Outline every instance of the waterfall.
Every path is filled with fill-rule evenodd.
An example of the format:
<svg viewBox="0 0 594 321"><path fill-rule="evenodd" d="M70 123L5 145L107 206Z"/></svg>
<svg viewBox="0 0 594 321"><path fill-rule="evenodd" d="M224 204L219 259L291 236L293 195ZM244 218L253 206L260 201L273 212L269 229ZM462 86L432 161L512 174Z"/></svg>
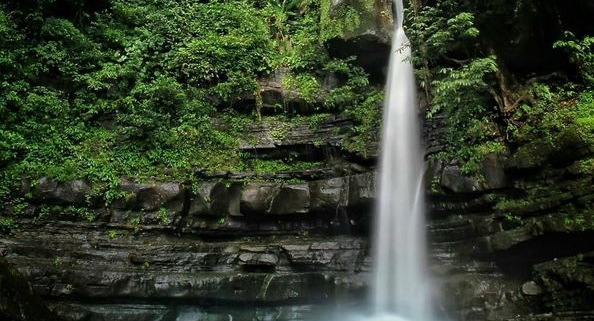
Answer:
<svg viewBox="0 0 594 321"><path fill-rule="evenodd" d="M403 30L403 0L396 0L396 20L391 53L384 108L383 129L380 171L378 210L375 226L375 241L374 245L375 265L372 295L373 313L379 318L398 319L402 318L413 321L427 321L432 320L429 285L426 264L426 252L424 206L424 196L422 183L423 167L415 82L412 65L408 60L411 54L409 42Z"/></svg>

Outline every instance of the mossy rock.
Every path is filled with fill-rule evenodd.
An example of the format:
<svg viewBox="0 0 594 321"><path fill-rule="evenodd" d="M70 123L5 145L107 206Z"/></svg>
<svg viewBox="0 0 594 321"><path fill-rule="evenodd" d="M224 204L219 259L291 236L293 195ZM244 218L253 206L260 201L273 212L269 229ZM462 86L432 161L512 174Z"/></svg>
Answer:
<svg viewBox="0 0 594 321"><path fill-rule="evenodd" d="M389 43L393 23L392 4L392 0L326 0L321 2L320 33L320 37L323 42L333 38L340 38L344 40L355 38L364 35L371 35L381 40L380 42Z"/></svg>

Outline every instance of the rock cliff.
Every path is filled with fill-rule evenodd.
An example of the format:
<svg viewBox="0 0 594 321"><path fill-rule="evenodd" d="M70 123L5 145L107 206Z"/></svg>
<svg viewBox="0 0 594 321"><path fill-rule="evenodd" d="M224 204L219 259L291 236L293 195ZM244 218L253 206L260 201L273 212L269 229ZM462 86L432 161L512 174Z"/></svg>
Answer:
<svg viewBox="0 0 594 321"><path fill-rule="evenodd" d="M354 153L344 148L355 123L346 116L326 115L311 123L274 119L244 125L239 149L249 158L274 160L290 158L314 162L318 165L302 170L208 172L198 168L191 179L176 181L144 180L141 184L132 177L121 178L114 201L108 205L96 198L93 185L84 180L23 179L19 194L25 201L10 233L0 236L0 253L31 281L32 286L62 318L76 320L302 320L364 307L371 264L369 239L375 196L377 139L367 141L365 153ZM536 142L527 143L507 154L490 154L480 161L479 172L468 176L456 162L429 160L426 175L430 207L430 261L436 281L436 300L441 315L456 320L593 320L594 267L592 174L580 169L580 162L594 153L578 138L568 135L553 145ZM357 62L380 80L389 50L390 1L326 1L321 25L329 51L338 58L356 54L362 58ZM264 114L281 102L295 113L317 113L274 78L259 80ZM444 138L445 117L437 115L423 124L428 159L448 146ZM243 97L239 104L253 104L255 97ZM348 13L358 9L356 17Z"/></svg>

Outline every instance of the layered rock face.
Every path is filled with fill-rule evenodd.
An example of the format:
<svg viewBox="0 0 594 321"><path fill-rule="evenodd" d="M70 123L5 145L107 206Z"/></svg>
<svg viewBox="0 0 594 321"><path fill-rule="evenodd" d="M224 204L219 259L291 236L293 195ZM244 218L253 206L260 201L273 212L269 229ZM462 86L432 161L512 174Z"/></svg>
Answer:
<svg viewBox="0 0 594 321"><path fill-rule="evenodd" d="M592 270L594 266L591 258L594 247L591 241L594 234L592 222L592 198L594 194L592 174L579 165L593 154L587 144L573 135L565 135L554 144L531 142L520 146L508 155L489 154L481 161L479 173L465 175L456 163L430 162L427 177L432 219L434 250L442 249L444 255L437 257L436 274L441 280L442 291L445 295L445 306L460 320L592 320L593 296ZM434 136L428 135L429 152L445 145ZM428 121L429 133L435 133L442 119Z"/></svg>
<svg viewBox="0 0 594 321"><path fill-rule="evenodd" d="M133 178L121 179L116 200L108 205L94 199L93 186L82 180L59 182L43 178L32 182L24 181L20 193L28 202L10 235L0 235L0 254L31 280L32 286L60 315L69 320L137 320L141 321L230 320L282 320L341 319L352 311L364 312L371 264L369 238L375 197L377 141L368 142L366 157L346 152L342 145L353 126L351 119L329 115L314 126L274 120L248 125L240 149L255 158L278 159L289 157L321 163L317 167L305 170L268 173L244 172L207 172L197 169L192 181L136 183ZM521 146L509 155L489 155L481 161L479 174L466 176L458 164L429 161L427 172L427 193L430 199L430 261L435 280L436 306L445 320L590 320L594 309L592 198L594 194L591 173L582 172L579 161L593 153L580 141L569 136L554 147L538 143ZM340 14L341 6L353 3L369 11L375 22L341 35L330 32L329 47L335 56L361 54L361 48L371 48L383 58L387 57L389 30L386 26L390 1L332 1L325 14ZM263 108L274 109L279 100L296 112L313 113L293 93L282 88L280 77L261 81ZM443 139L445 120L437 116L424 124L427 156L441 151L447 144ZM374 57L358 62L380 78L385 61Z"/></svg>
<svg viewBox="0 0 594 321"><path fill-rule="evenodd" d="M240 147L261 157L282 158L288 154L305 159L313 156L320 166L308 170L267 173L245 172L203 172L197 168L193 182L153 182L137 183L129 179L122 179L117 189L118 198L108 205L93 198L93 186L83 180L60 182L44 178L32 182L24 180L20 192L28 202L11 235L0 237L0 252L31 280L34 289L64 318L70 320L214 320L234 318L238 320L301 320L332 312L337 303L356 306L365 300L368 274L370 270L368 235L371 209L375 198L375 169L348 158L361 159L340 150L340 145L352 121L329 115L316 126L286 125L277 121L256 123L245 129L247 138ZM282 138L270 132L287 127Z"/></svg>
<svg viewBox="0 0 594 321"><path fill-rule="evenodd" d="M119 188L124 196L107 207L100 203L81 214L71 209L90 197L92 187L83 181L57 182L45 179L23 183L23 192L30 196L29 218L21 219L12 235L0 239L0 252L31 280L34 289L51 303L52 308L64 317L74 320L213 320L233 318L244 320L300 320L351 308L364 307L372 261L369 255L369 229L375 197L376 170L356 162L349 162L347 154L334 153L324 168L267 174L234 172L201 173L201 183L191 186L183 182L136 183L122 179ZM580 221L586 219L592 192L591 177L575 172L575 158L557 163L565 145L557 148L533 150L534 146L524 146L511 155L491 155L483 159L480 176L465 176L455 164L431 163L427 172L430 201L431 266L436 280L436 301L441 314L457 320L584 320L590 317L592 290L592 227ZM266 126L258 124L249 130L260 140L251 140L250 147L269 154L304 151L311 140L323 138L325 125L314 129L296 128L277 144L264 144L270 137ZM437 150L444 144L435 136L427 136L428 150ZM440 122L438 118L427 122L428 133L439 132ZM39 217L40 210L49 206L56 212L49 218ZM327 138L328 146L341 141L339 135ZM329 117L323 124L335 124L337 118Z"/></svg>

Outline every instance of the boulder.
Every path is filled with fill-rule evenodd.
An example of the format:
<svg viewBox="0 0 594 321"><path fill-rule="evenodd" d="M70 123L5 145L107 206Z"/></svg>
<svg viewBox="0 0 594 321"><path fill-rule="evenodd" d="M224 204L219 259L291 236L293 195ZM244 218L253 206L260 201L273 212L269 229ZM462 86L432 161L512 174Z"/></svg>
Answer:
<svg viewBox="0 0 594 321"><path fill-rule="evenodd" d="M331 211L336 210L337 207L347 205L349 191L348 190L347 179L343 177L335 178L316 181L309 183L311 199L311 210L316 212Z"/></svg>
<svg viewBox="0 0 594 321"><path fill-rule="evenodd" d="M215 216L224 216L228 215L237 216L241 216L240 210L241 184L233 184L220 182L214 185L210 192L210 213Z"/></svg>
<svg viewBox="0 0 594 321"><path fill-rule="evenodd" d="M213 188L216 184L216 182L204 182L199 184L197 188L196 195L192 195L190 205L188 212L188 216L193 217L201 216L210 215L210 205L212 201L210 193Z"/></svg>
<svg viewBox="0 0 594 321"><path fill-rule="evenodd" d="M349 181L349 187L348 206L369 206L375 201L376 197L376 172L369 172L363 174L353 175L348 177Z"/></svg>
<svg viewBox="0 0 594 321"><path fill-rule="evenodd" d="M441 187L447 191L455 193L465 193L484 192L503 188L507 186L507 177L505 171L505 157L497 154L487 154L480 163L479 172L475 174L471 175L464 174L458 165L447 165L442 168L440 178L439 178Z"/></svg>
<svg viewBox="0 0 594 321"><path fill-rule="evenodd" d="M279 261L279 259L277 255L270 253L242 253L238 258L240 263L243 267L252 268L257 268L274 269Z"/></svg>
<svg viewBox="0 0 594 321"><path fill-rule="evenodd" d="M274 198L267 213L274 215L282 215L291 214L308 213L310 209L310 192L308 184L292 184L290 185L285 185L281 187L278 193Z"/></svg>
<svg viewBox="0 0 594 321"><path fill-rule="evenodd" d="M87 197L91 189L91 187L89 183L83 180L75 180L64 182L60 182L44 177L37 181L31 190L31 196L33 201L47 204L66 205L84 205Z"/></svg>
<svg viewBox="0 0 594 321"><path fill-rule="evenodd" d="M534 265L534 280L542 291L543 301L546 307L554 312L577 311L591 311L594 307L594 264L592 264L592 258L594 258L594 252L587 253L561 259L557 259Z"/></svg>
<svg viewBox="0 0 594 321"><path fill-rule="evenodd" d="M169 182L167 183L161 183L141 188L136 195L136 204L141 210L148 211L155 211L176 199L181 201L183 198L183 189L180 183Z"/></svg>
<svg viewBox="0 0 594 321"><path fill-rule="evenodd" d="M514 170L520 170L533 169L541 167L545 164L548 158L554 150L553 146L548 143L540 141L533 141L533 142L519 147L515 153L507 160L506 168Z"/></svg>
<svg viewBox="0 0 594 321"><path fill-rule="evenodd" d="M280 184L274 183L249 183L243 188L241 196L240 209L241 213L246 214L252 214L265 213L270 210L273 199L277 196L281 189Z"/></svg>
<svg viewBox="0 0 594 321"><path fill-rule="evenodd" d="M189 209L188 214L190 217L201 216L224 217L228 215L237 216L241 215L240 209L241 189L241 185L236 183L212 182L212 181L199 184L197 194L192 198Z"/></svg>

